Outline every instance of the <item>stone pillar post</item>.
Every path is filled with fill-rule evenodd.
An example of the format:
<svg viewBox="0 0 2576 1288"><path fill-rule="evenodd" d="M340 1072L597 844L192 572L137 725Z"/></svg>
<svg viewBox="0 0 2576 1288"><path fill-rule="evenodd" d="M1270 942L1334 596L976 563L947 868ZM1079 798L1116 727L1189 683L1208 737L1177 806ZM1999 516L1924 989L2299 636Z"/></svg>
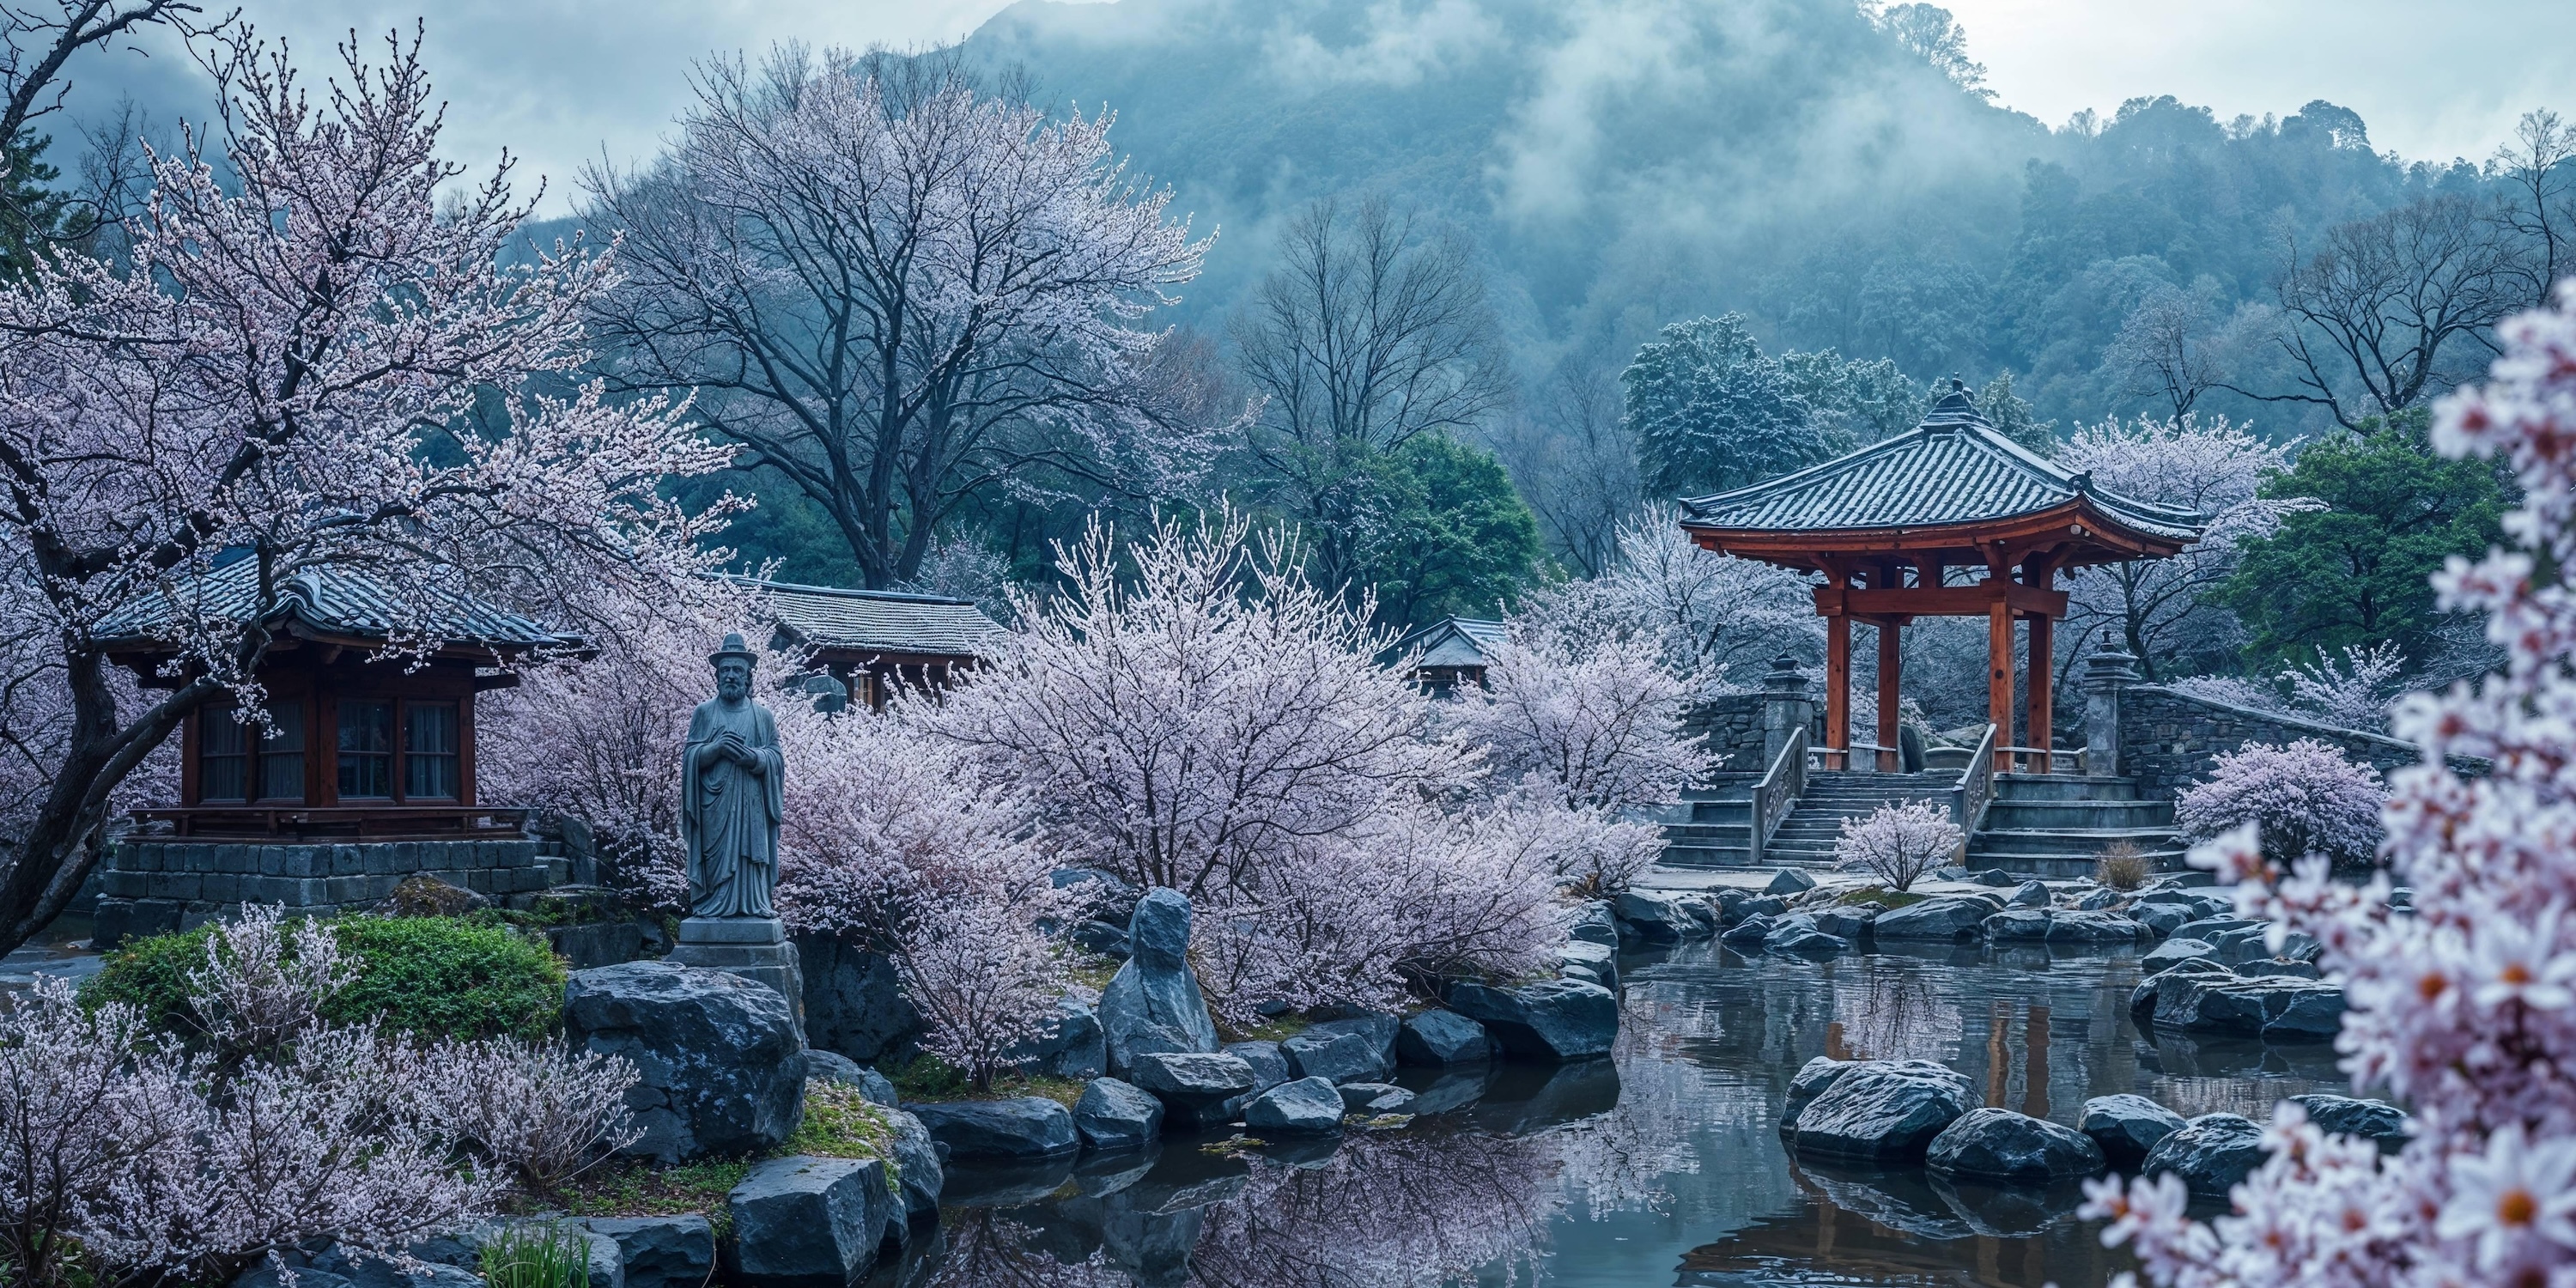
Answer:
<svg viewBox="0 0 2576 1288"><path fill-rule="evenodd" d="M2116 648L2106 648L2087 657L2082 686L2087 698L2085 772L2097 775L2117 775L2120 737L2119 718L2119 692L2140 680L2135 657Z"/></svg>
<svg viewBox="0 0 2576 1288"><path fill-rule="evenodd" d="M1814 717L1814 701L1809 695L1809 679L1794 658L1784 656L1774 660L1771 671L1765 675L1762 693L1764 699L1763 718L1764 751L1762 764L1753 768L1756 773L1766 773L1798 729L1811 727Z"/></svg>

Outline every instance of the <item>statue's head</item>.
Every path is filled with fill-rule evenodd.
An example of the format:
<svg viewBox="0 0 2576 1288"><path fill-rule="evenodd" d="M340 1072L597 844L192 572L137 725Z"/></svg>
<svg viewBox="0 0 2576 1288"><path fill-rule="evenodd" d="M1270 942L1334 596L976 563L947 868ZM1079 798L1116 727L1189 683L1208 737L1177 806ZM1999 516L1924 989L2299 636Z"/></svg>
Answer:
<svg viewBox="0 0 2576 1288"><path fill-rule="evenodd" d="M732 633L727 636L722 647L709 657L714 667L718 695L729 701L741 699L749 693L756 655L752 653L739 633Z"/></svg>

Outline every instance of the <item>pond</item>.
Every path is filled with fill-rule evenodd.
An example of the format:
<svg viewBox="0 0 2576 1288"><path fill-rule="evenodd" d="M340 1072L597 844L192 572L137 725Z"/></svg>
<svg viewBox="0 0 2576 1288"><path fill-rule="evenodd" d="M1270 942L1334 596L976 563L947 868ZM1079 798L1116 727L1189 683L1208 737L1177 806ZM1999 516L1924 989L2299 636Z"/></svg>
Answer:
<svg viewBox="0 0 2576 1288"><path fill-rule="evenodd" d="M1471 1075L1406 1073L1429 1112L1401 1130L1352 1134L1340 1142L1226 1152L1218 1136L1168 1139L1154 1157L1093 1158L1045 1172L953 1173L939 1235L876 1277L884 1285L1414 1285L1706 1285L1904 1283L2092 1288L2132 1263L2073 1215L2079 1194L1947 1185L1913 1169L1885 1172L1795 1162L1782 1147L1775 1124L1789 1080L1813 1056L1937 1059L1971 1076L1992 1104L2072 1124L2087 1097L2135 1091L2188 1115L2227 1110L2263 1120L2277 1099L2310 1091L2349 1092L2330 1048L2140 1032L2126 1011L2139 972L2134 953L1966 947L1856 955L1820 962L1740 955L1703 944L1624 957L1624 1031L1613 1058L1555 1070L1514 1064Z"/></svg>

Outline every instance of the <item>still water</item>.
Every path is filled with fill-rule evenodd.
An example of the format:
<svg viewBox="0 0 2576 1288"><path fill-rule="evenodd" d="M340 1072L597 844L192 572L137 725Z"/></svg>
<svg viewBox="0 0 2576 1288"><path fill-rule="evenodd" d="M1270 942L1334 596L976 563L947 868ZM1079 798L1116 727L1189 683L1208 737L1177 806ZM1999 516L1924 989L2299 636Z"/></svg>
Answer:
<svg viewBox="0 0 2576 1288"><path fill-rule="evenodd" d="M1813 1056L1938 1059L1978 1080L1988 1103L2072 1124L2088 1096L2135 1091L2188 1115L2225 1110L2263 1119L2277 1099L2309 1091L2348 1091L2329 1048L2139 1032L2125 1010L2138 970L2133 952L1928 947L1815 962L1750 957L1705 944L1624 958L1623 1035L1613 1058L1556 1070L1512 1065L1470 1075L1406 1076L1425 1112L1404 1129L1228 1155L1199 1147L1223 1136L1169 1139L1153 1157L1095 1158L1038 1172L952 1172L939 1235L878 1274L878 1285L1201 1285L1213 1288L1439 1284L1593 1286L1891 1283L2091 1287L2130 1264L2073 1215L2078 1194L1952 1186L1912 1169L1884 1172L1794 1162L1782 1149L1775 1122L1790 1077Z"/></svg>

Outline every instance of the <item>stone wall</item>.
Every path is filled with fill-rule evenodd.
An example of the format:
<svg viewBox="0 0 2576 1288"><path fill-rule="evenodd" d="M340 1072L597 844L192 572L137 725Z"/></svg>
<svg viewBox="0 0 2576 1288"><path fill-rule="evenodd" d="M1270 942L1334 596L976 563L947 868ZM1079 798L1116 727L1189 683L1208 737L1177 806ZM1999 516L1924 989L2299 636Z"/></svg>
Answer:
<svg viewBox="0 0 2576 1288"><path fill-rule="evenodd" d="M1702 740L1709 750L1723 758L1717 767L1720 772L1762 772L1766 767L1763 762L1765 696L1759 692L1723 695L1691 703L1683 708L1681 723L1683 736Z"/></svg>
<svg viewBox="0 0 2576 1288"><path fill-rule="evenodd" d="M2143 794L2156 799L2169 799L2210 773L2220 752L2233 752L2248 742L2281 745L2304 738L2324 742L2356 762L2370 764L2383 772L2422 761L2422 750L2413 743L2379 734L2341 728L2307 719L2228 704L2154 685L2132 685L2118 690L2119 773L2136 779ZM2485 762L2454 757L2454 771L2471 774L2485 772Z"/></svg>
<svg viewBox="0 0 2576 1288"><path fill-rule="evenodd" d="M368 908L388 897L403 878L422 873L496 900L539 891L563 881L563 860L543 854L536 839L299 844L189 840L130 839L113 844L102 862L94 942L104 950L132 938L191 928L246 903L282 904L291 912L325 915Z"/></svg>

